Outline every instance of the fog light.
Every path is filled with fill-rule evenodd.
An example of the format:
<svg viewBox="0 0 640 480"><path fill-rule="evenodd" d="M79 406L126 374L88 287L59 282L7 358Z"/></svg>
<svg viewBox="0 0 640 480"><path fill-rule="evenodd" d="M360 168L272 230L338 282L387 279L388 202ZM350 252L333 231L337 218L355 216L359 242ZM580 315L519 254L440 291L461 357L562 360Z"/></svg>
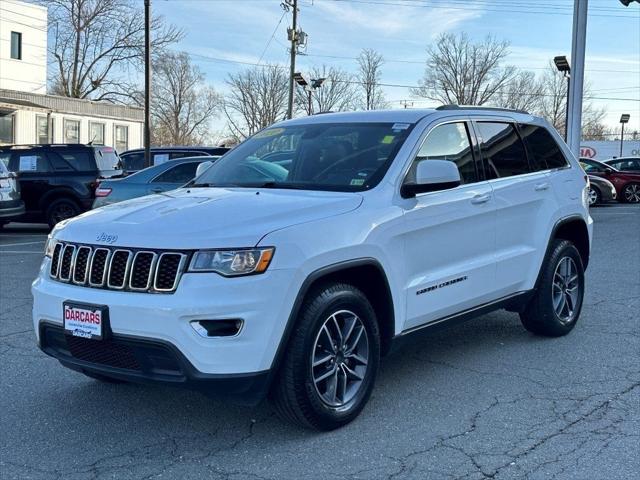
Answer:
<svg viewBox="0 0 640 480"><path fill-rule="evenodd" d="M242 328L243 324L243 320L239 319L227 319L223 320L202 320L192 321L191 324L192 328L202 337L229 337L238 335Z"/></svg>

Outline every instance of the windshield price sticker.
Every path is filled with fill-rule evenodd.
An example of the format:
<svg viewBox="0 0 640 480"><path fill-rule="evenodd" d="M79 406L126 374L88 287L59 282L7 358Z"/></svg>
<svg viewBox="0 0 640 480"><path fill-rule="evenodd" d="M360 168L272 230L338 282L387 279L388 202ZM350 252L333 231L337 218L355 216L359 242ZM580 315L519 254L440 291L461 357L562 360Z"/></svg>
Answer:
<svg viewBox="0 0 640 480"><path fill-rule="evenodd" d="M394 125L393 123L392 130L395 131L400 131L408 129L410 126L410 124L408 123L395 123Z"/></svg>

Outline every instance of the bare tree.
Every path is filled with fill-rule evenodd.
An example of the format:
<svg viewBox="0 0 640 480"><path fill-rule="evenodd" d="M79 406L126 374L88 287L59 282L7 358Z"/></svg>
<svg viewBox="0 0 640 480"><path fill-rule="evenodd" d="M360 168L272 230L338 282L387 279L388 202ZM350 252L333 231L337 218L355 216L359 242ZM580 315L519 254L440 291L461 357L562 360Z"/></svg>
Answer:
<svg viewBox="0 0 640 480"><path fill-rule="evenodd" d="M196 66L192 65L189 55L184 52L177 53L167 52L155 58L153 65L153 101L151 105L152 125L152 140L154 144L167 145L189 145L205 143L210 134L211 120L221 103L220 98L213 89L204 84L204 76Z"/></svg>
<svg viewBox="0 0 640 480"><path fill-rule="evenodd" d="M48 7L50 35L53 41L49 43L53 68L51 91L56 94L69 97L99 100L121 100L136 89L124 79L129 69L141 68L144 49L144 17L138 3L127 0L39 0L42 4ZM182 32L173 27L166 25L161 17L154 17L152 23L152 47L156 52L181 38Z"/></svg>
<svg viewBox="0 0 640 480"><path fill-rule="evenodd" d="M224 111L227 118L232 135L239 139L245 138L285 117L288 98L288 77L283 69L275 65L270 65L263 67L255 67L236 74L230 74L226 81L230 91L223 104Z"/></svg>
<svg viewBox="0 0 640 480"><path fill-rule="evenodd" d="M446 104L481 105L487 102L515 77L516 69L512 66L502 67L501 62L508 54L508 42L496 40L490 36L480 43L472 43L466 34L462 33L457 36L450 34L443 34L438 37L435 45L429 48L425 74L419 83L419 87L412 90L414 95L442 102Z"/></svg>
<svg viewBox="0 0 640 480"><path fill-rule="evenodd" d="M545 87L542 81L538 79L534 73L529 71L520 71L515 75L511 81L495 94L490 103L496 106L500 107L533 112L539 110L541 104L545 93Z"/></svg>
<svg viewBox="0 0 640 480"><path fill-rule="evenodd" d="M358 68L357 80L359 83L358 88L361 92L362 100L361 99L362 107L366 110L370 110L386 108L388 105L385 99L383 90L380 85L381 77L381 68L384 63L383 56L372 49L363 49L358 57Z"/></svg>
<svg viewBox="0 0 640 480"><path fill-rule="evenodd" d="M313 112L344 111L353 110L356 106L357 91L355 87L357 82L349 73L339 68L323 65L319 67L313 67L309 73L311 79L325 79L321 87L316 89L312 93L312 108ZM302 88L297 88L296 93L296 103L298 111L303 111L309 114L308 107L308 92Z"/></svg>
<svg viewBox="0 0 640 480"><path fill-rule="evenodd" d="M567 93L568 87L566 78L557 70L554 64L550 62L549 67L541 77L541 83L543 90L538 107L534 112L548 120L556 129L560 134L564 134L566 126L566 121ZM602 138L607 131L606 127L603 123L603 119L606 114L606 109L596 108L589 99L590 95L588 84L584 90L582 116L582 135L586 138Z"/></svg>

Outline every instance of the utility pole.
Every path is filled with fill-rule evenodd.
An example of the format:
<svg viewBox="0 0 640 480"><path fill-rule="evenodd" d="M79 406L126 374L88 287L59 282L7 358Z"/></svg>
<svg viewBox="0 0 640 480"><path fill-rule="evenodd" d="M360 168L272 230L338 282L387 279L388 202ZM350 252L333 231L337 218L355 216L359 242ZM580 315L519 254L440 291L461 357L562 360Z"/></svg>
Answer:
<svg viewBox="0 0 640 480"><path fill-rule="evenodd" d="M145 68L145 89L144 132L144 163L145 167L151 166L150 141L150 97L151 83L150 40L150 20L151 0L144 0L145 40L145 52L144 56Z"/></svg>
<svg viewBox="0 0 640 480"><path fill-rule="evenodd" d="M293 113L294 91L295 85L294 87L295 64L298 40L297 23L297 0L286 0L286 4L292 7L293 12L292 27L289 31L289 40L291 41L290 54L290 67L289 88L289 92L287 112L287 118L291 120Z"/></svg>
<svg viewBox="0 0 640 480"><path fill-rule="evenodd" d="M581 137L582 104L583 96L585 54L588 0L574 0L573 30L572 33L572 49L571 60L572 64L571 81L569 87L569 97L568 110L569 112L567 130L567 142L570 149L576 157L579 157Z"/></svg>

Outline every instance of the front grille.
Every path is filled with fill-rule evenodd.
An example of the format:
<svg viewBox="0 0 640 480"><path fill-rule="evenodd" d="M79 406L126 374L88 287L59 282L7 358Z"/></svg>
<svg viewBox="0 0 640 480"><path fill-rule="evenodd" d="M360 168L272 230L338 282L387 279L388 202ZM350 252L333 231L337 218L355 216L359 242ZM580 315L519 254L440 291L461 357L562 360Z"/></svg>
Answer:
<svg viewBox="0 0 640 480"><path fill-rule="evenodd" d="M72 356L80 360L112 367L140 371L141 367L131 348L126 345L119 344L108 340L97 341L69 335L65 335L68 349Z"/></svg>
<svg viewBox="0 0 640 480"><path fill-rule="evenodd" d="M171 293L177 288L180 278L189 258L189 252L166 251L154 251L108 247L96 247L88 245L77 245L66 243L58 243L54 248L51 260L50 276L58 281L69 282L88 287L158 293Z"/></svg>

